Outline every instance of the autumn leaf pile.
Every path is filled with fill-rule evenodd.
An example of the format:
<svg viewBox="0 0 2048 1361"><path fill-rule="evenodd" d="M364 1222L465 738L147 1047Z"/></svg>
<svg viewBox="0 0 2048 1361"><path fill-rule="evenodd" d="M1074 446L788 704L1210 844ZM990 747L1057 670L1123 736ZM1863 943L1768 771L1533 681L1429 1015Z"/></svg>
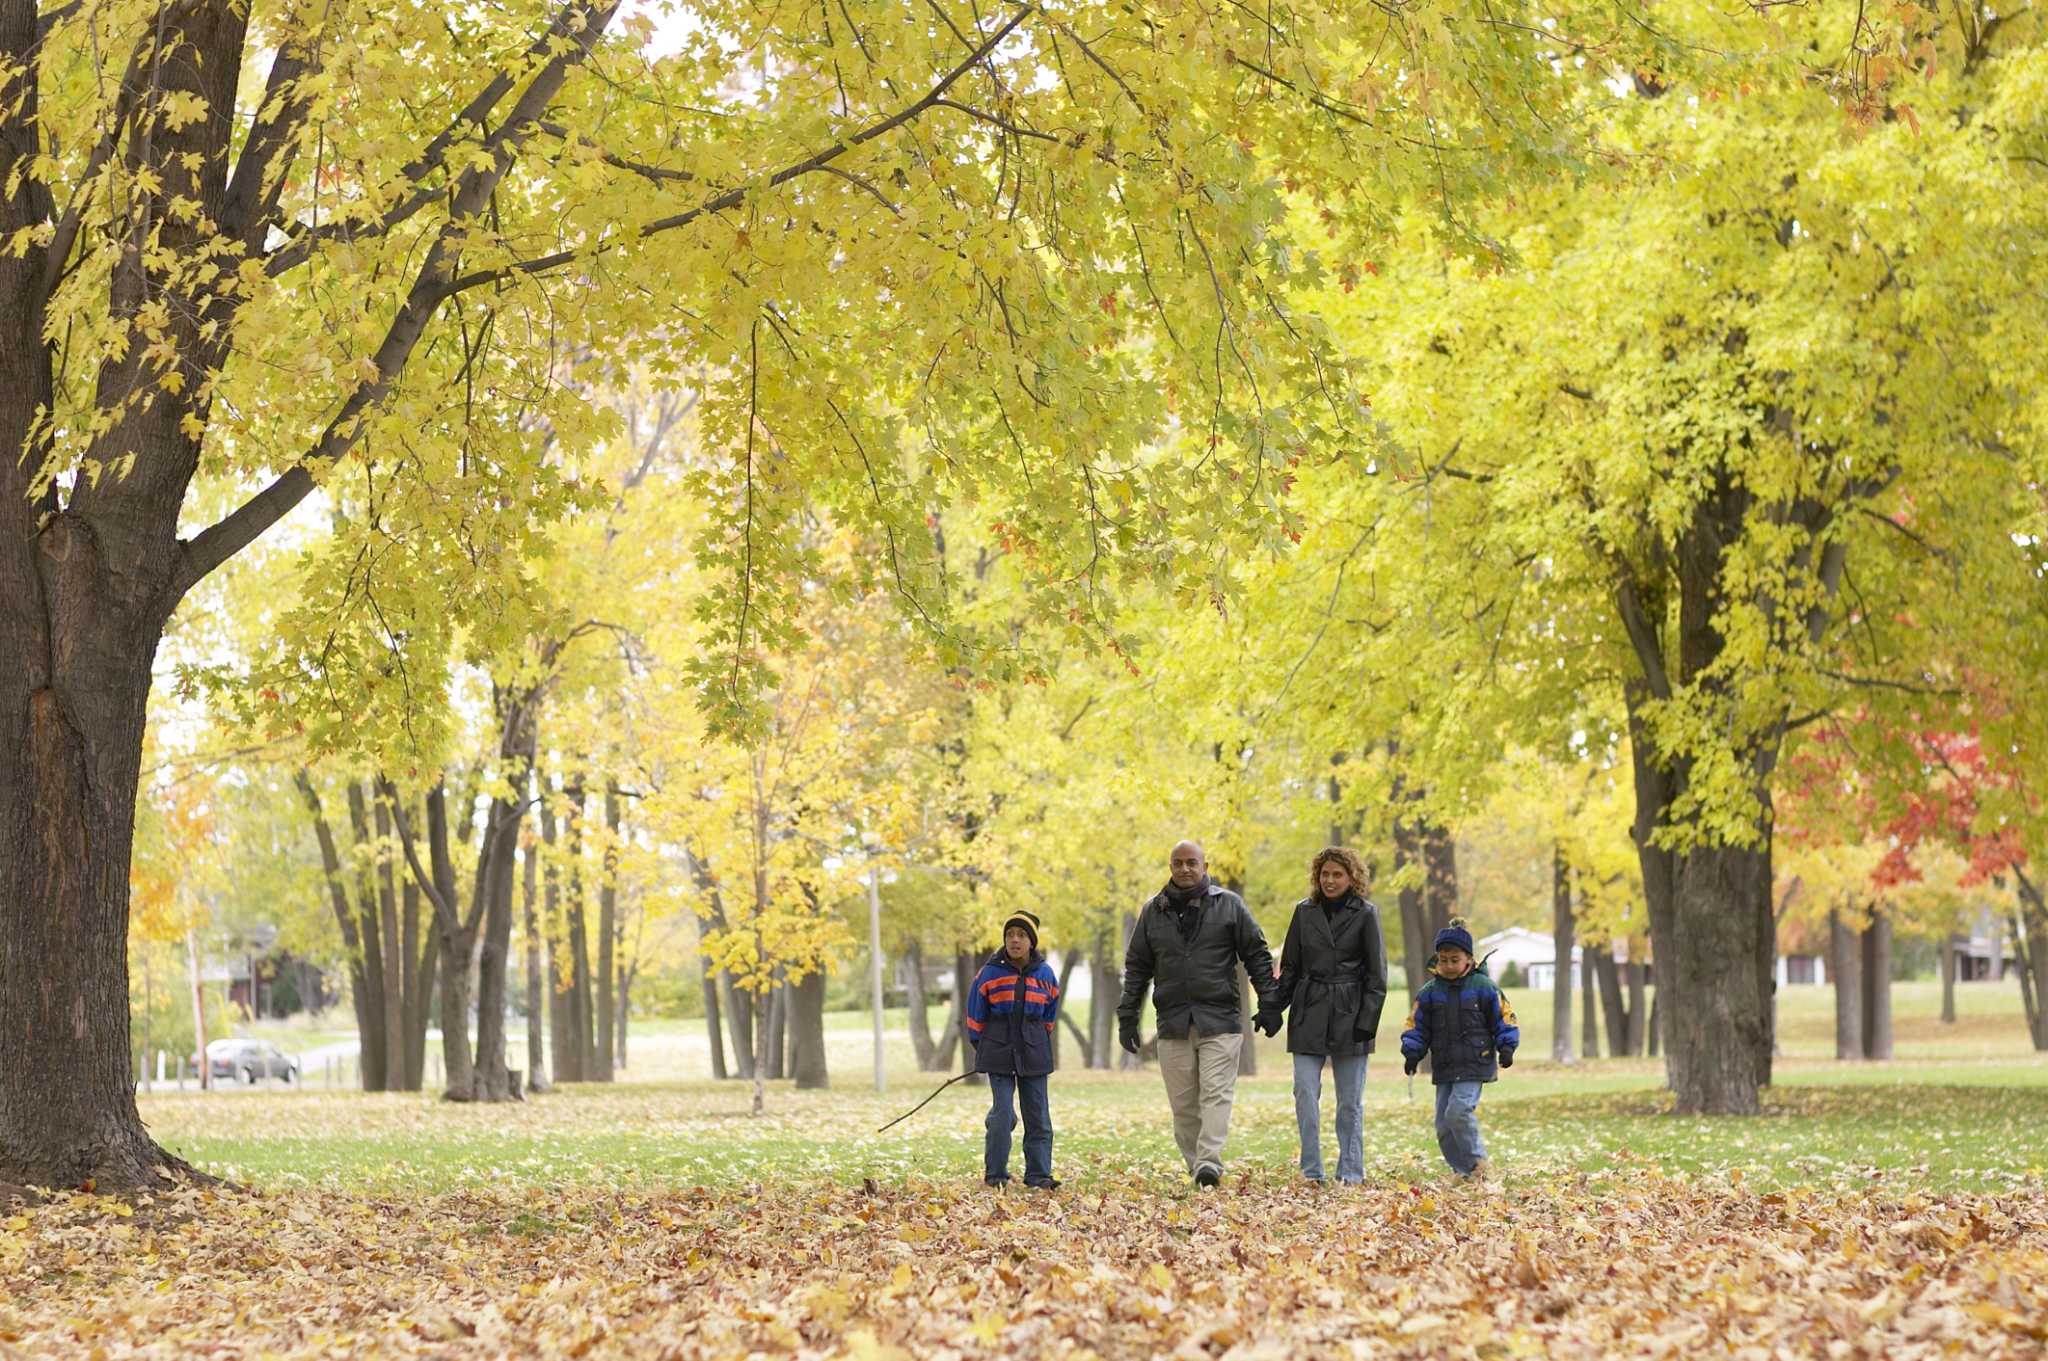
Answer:
<svg viewBox="0 0 2048 1361"><path fill-rule="evenodd" d="M1642 1169L1622 1179L1542 1178L1493 1190L1448 1182L1315 1190L1260 1172L1199 1196L1162 1177L1049 1193L993 1192L972 1183L798 1184L657 1192L538 1188L390 1200L314 1190L267 1194L188 1188L131 1201L80 1193L7 1205L0 1232L0 1357L175 1356L1085 1357L1274 1358L1298 1356L2039 1356L2048 1344L2048 1196L1755 1189L1726 1178L1685 1180Z"/></svg>

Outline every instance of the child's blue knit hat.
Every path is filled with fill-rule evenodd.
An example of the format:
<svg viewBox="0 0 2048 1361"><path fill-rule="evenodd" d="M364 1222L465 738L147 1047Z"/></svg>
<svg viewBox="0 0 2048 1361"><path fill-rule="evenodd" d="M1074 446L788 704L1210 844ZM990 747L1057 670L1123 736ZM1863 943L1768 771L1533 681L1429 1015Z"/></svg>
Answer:
<svg viewBox="0 0 2048 1361"><path fill-rule="evenodd" d="M1474 953L1474 941L1469 931L1462 924L1453 924L1442 929L1436 934L1433 948L1437 951L1449 946L1470 955Z"/></svg>

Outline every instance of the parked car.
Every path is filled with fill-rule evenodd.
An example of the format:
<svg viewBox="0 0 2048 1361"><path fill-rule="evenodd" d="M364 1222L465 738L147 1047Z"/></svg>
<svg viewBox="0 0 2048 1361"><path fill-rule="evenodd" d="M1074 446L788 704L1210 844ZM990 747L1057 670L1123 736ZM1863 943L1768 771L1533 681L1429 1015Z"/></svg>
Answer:
<svg viewBox="0 0 2048 1361"><path fill-rule="evenodd" d="M252 1085L261 1078L281 1078L288 1083L296 1082L299 1075L297 1067L289 1056L272 1044L249 1039L220 1039L207 1044L206 1055L211 1077L215 1079L234 1079ZM192 1061L197 1067L197 1056Z"/></svg>

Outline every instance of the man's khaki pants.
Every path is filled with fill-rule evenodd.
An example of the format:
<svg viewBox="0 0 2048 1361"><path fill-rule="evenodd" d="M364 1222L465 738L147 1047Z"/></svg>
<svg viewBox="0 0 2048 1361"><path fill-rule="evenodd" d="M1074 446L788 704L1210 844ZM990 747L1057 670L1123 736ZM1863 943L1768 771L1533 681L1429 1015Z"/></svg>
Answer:
<svg viewBox="0 0 2048 1361"><path fill-rule="evenodd" d="M1243 1034L1203 1036L1191 1025L1186 1036L1177 1039L1161 1035L1158 1042L1159 1062L1173 1116L1176 1142L1191 1175L1205 1165L1222 1170L1221 1154L1226 1141Z"/></svg>

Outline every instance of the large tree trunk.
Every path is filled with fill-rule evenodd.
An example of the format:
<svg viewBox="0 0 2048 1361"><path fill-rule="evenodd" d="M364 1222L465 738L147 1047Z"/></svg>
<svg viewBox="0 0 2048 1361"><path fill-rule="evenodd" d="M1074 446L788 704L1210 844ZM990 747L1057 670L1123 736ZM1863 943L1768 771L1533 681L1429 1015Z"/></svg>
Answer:
<svg viewBox="0 0 2048 1361"><path fill-rule="evenodd" d="M921 942L914 938L906 943L902 958L906 981L906 1001L909 1033L916 1062L920 1071L931 1071L937 1045L930 1032L929 1006L923 979L923 950Z"/></svg>
<svg viewBox="0 0 2048 1361"><path fill-rule="evenodd" d="M1831 910L1829 915L1830 945L1829 967L1833 975L1836 1024L1836 1055L1839 1060L1859 1060L1864 1057L1862 988L1865 970L1860 934L1845 923L1839 911Z"/></svg>
<svg viewBox="0 0 2048 1361"><path fill-rule="evenodd" d="M1674 951L1657 950L1659 987L1672 989L1667 1054L1680 1114L1756 1114L1760 1108L1761 1058L1767 1051L1768 1033L1758 972L1756 905L1769 888L1769 853L1741 846L1694 848L1678 860L1674 912L1678 926Z"/></svg>
<svg viewBox="0 0 2048 1361"><path fill-rule="evenodd" d="M1862 1005L1862 1036L1864 1057L1875 1060L1889 1060L1893 1053L1891 998L1891 922L1883 914L1873 911L1871 922L1862 935L1861 965L1863 972Z"/></svg>
<svg viewBox="0 0 2048 1361"><path fill-rule="evenodd" d="M1571 1029L1572 1015L1572 952L1574 947L1575 923L1571 893L1571 875L1561 847L1553 847L1553 936L1555 965L1553 971L1553 1062L1570 1063L1574 1059Z"/></svg>
<svg viewBox="0 0 2048 1361"><path fill-rule="evenodd" d="M618 848L622 816L617 785L607 779L605 794L606 841L602 859L603 873L599 896L598 957L594 972L597 987L594 1048L591 1081L610 1082L613 1077L616 1024L615 945L618 917Z"/></svg>
<svg viewBox="0 0 2048 1361"><path fill-rule="evenodd" d="M1601 999L1601 1009L1605 1018L1607 1051L1611 1057L1627 1056L1633 1053L1629 1046L1629 1018L1623 996L1619 970L1610 943L1601 945L1594 953L1595 968Z"/></svg>
<svg viewBox="0 0 2048 1361"><path fill-rule="evenodd" d="M827 980L822 970L812 970L800 981L787 987L787 996L790 1076L798 1090L821 1090L830 1086L825 1045L824 1010Z"/></svg>

